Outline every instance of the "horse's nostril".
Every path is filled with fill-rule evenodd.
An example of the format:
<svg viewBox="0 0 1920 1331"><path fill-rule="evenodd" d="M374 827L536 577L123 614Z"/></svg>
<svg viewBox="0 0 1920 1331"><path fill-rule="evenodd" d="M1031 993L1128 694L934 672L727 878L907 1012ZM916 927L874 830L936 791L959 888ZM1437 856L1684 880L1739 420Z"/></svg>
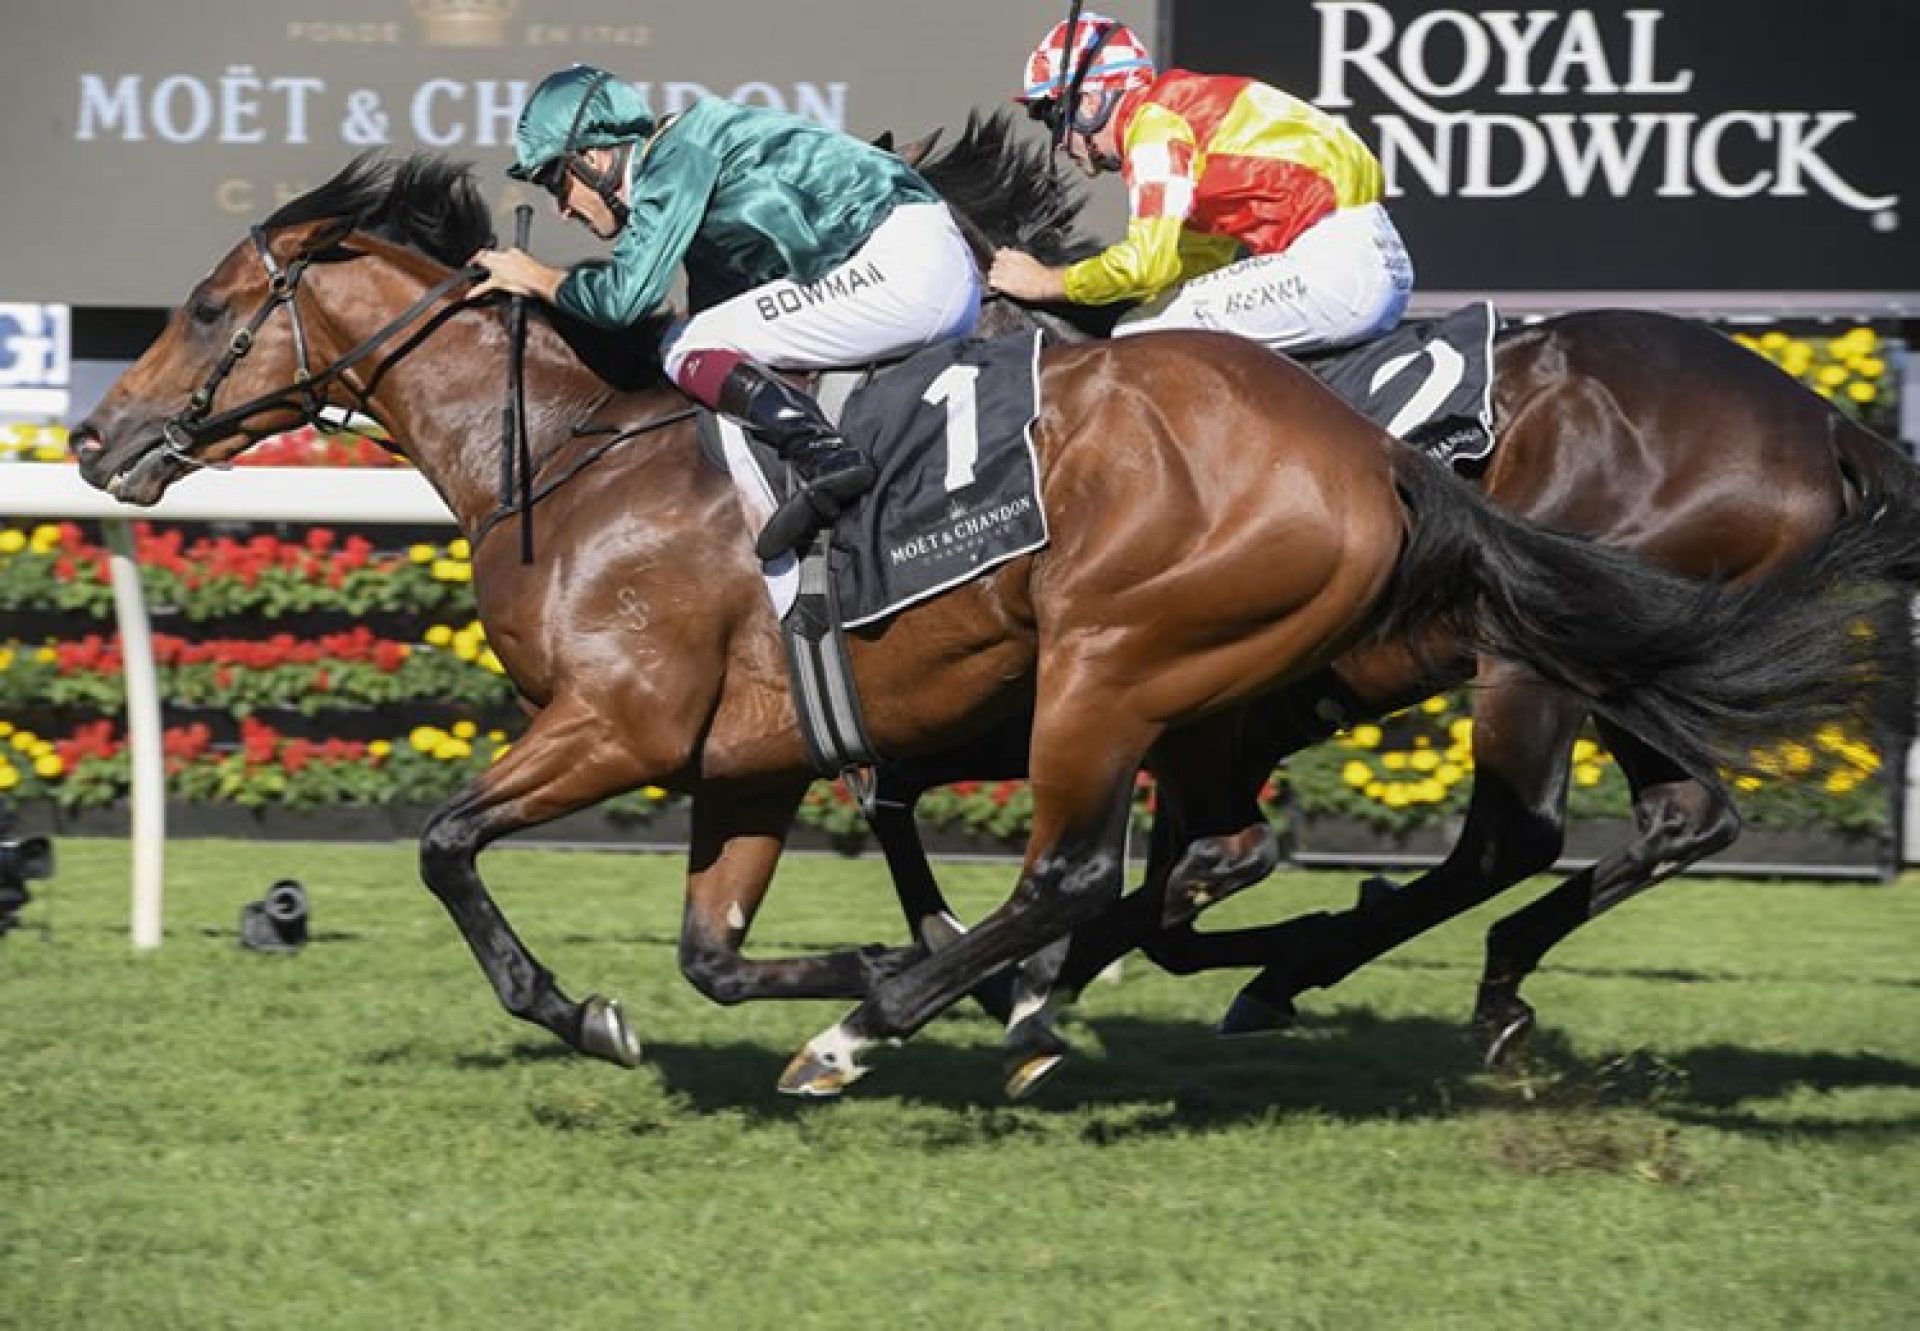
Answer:
<svg viewBox="0 0 1920 1331"><path fill-rule="evenodd" d="M69 437L69 448L76 458L87 460L97 456L104 448L102 441L95 435L83 427Z"/></svg>

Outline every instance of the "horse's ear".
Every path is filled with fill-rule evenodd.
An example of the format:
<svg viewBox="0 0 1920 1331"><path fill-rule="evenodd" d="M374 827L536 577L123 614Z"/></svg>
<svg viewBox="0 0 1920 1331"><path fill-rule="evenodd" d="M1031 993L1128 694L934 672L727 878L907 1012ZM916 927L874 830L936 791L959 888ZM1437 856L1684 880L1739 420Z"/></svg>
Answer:
<svg viewBox="0 0 1920 1331"><path fill-rule="evenodd" d="M355 222L350 218L340 218L331 221L313 232L301 247L301 254L318 257L338 247L355 229Z"/></svg>
<svg viewBox="0 0 1920 1331"><path fill-rule="evenodd" d="M930 155L944 134L944 129L937 128L925 136L901 147L896 151L896 155L910 166L917 166Z"/></svg>
<svg viewBox="0 0 1920 1331"><path fill-rule="evenodd" d="M885 152L894 152L894 136L891 130L883 131L871 141L873 146Z"/></svg>

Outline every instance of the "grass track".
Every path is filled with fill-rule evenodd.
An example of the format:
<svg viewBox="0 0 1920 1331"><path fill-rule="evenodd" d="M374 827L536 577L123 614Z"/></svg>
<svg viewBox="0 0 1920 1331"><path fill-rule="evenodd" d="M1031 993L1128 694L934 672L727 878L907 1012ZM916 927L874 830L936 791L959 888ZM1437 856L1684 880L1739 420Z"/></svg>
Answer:
<svg viewBox="0 0 1920 1331"><path fill-rule="evenodd" d="M413 869L412 850L184 842L170 848L167 945L143 958L126 947L127 848L121 842L62 841L60 869L0 953L0 1327L757 1327L1907 1328L1920 1314L1920 879L1885 888L1682 880L1588 929L1529 988L1543 1021L1524 1075L1481 1076L1462 1038L1487 911L1310 1000L1303 1029L1287 1037L1222 1043L1208 1033L1237 978L1170 979L1134 962L1120 985L1095 987L1070 1033L1079 1053L1030 1105L999 1100L997 1030L970 1012L939 1021L837 1105L794 1104L770 1089L790 1051L840 1011L829 1003L712 1008L674 970L680 864L663 858L502 851L484 865L520 932L576 996L598 987L626 998L650 1058L636 1074L577 1059L505 1015ZM754 938L769 953L898 935L877 863L807 858L787 864ZM233 942L239 906L288 873L310 888L318 941L293 958L244 954ZM1286 874L1220 912L1222 924L1346 903L1351 875ZM954 865L948 879L971 915L1005 892L1005 869Z"/></svg>

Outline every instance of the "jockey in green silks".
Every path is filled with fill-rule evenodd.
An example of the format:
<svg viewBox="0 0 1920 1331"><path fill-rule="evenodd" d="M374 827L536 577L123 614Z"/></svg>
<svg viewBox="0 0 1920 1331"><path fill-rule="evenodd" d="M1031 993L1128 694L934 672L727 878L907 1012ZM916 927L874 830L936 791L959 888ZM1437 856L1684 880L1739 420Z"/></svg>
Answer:
<svg viewBox="0 0 1920 1331"><path fill-rule="evenodd" d="M970 333L978 316L982 279L948 207L916 172L892 155L837 131L785 113L706 97L676 115L657 119L638 90L604 70L579 64L552 74L535 89L517 120L513 176L550 192L562 214L614 244L610 260L555 269L518 250L482 250L473 259L490 273L473 294L504 292L537 297L570 315L615 329L641 322L665 300L678 268L686 267L691 316L673 326L663 344L665 373L690 397L735 419L796 467L803 483L771 516L755 547L762 559L773 559L807 541L874 481L873 464L828 422L813 399L771 371L861 365Z"/></svg>

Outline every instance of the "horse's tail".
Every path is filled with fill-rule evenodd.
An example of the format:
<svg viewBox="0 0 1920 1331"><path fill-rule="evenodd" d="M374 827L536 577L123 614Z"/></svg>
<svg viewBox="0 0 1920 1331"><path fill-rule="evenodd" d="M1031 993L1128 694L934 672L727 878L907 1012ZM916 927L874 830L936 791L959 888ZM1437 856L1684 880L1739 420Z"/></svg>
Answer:
<svg viewBox="0 0 1920 1331"><path fill-rule="evenodd" d="M1828 420L1836 459L1850 493L1848 507L1836 533L1836 542L1845 549L1834 557L1847 559L1862 574L1885 577L1920 592L1920 465L1896 446L1835 411Z"/></svg>
<svg viewBox="0 0 1920 1331"><path fill-rule="evenodd" d="M1502 512L1431 459L1413 449L1398 448L1393 463L1397 485L1411 513L1409 534L1392 590L1384 633L1420 641L1420 629L1437 627L1492 655L1516 661L1587 699L1596 712L1663 751L1701 780L1718 785L1718 769L1754 770L1755 748L1808 735L1823 724L1877 721L1890 674L1903 673L1907 633L1890 608L1905 599L1851 562L1826 559L1834 543L1759 583L1733 588L1684 579L1623 550L1536 528Z"/></svg>

